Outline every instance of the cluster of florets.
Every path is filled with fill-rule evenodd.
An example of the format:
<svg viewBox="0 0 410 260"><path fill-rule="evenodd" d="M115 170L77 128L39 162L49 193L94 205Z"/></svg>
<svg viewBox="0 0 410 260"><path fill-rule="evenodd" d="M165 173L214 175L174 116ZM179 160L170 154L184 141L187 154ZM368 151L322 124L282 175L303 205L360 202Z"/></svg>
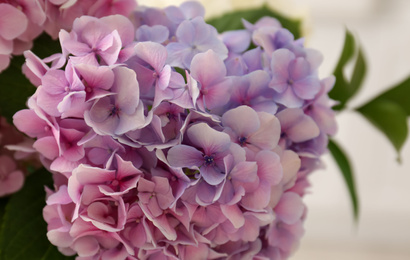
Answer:
<svg viewBox="0 0 410 260"><path fill-rule="evenodd" d="M78 254L78 259L286 259L296 247L303 232L302 222L305 216L305 207L301 199L308 184L306 175L320 165L319 157L326 149L328 135L336 131L330 100L327 95L333 84L333 78L319 80L316 72L322 58L318 52L304 48L302 40L297 40L273 18L264 18L254 24L244 21L245 29L218 34L215 28L203 21L204 8L193 1L180 6L161 9L139 7L129 19L120 15L98 18L84 16L75 20L70 32L63 30L59 33L62 52L45 61L26 51L28 74L32 82L38 82L37 90L28 102L29 109L19 111L14 117L14 123L23 132L36 139L33 146L40 154L44 165L54 174L54 190L48 189L47 202L43 214L48 226L48 238L64 255ZM256 47L249 50L252 42Z"/></svg>
<svg viewBox="0 0 410 260"><path fill-rule="evenodd" d="M0 72L9 66L11 55L21 55L26 50L31 49L34 39L38 37L41 33L45 32L54 38L57 38L60 29L70 30L74 20L83 15L89 15L97 17L102 17L107 15L116 14L129 15L136 6L135 0L71 0L15 0L11 1L7 0L5 1L0 1Z"/></svg>

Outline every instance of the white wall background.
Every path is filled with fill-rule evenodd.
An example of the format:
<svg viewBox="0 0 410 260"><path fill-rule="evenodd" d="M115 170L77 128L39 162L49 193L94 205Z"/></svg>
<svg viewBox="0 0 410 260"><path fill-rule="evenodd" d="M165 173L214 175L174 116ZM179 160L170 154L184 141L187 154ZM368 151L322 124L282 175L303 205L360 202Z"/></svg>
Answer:
<svg viewBox="0 0 410 260"><path fill-rule="evenodd" d="M311 177L311 193L304 198L310 210L305 224L306 234L299 249L290 260L337 260L341 259L358 260L410 260L410 144L408 140L402 151L403 164L399 165L396 161L395 151L382 134L376 131L358 114L350 110L337 116L339 131L336 139L342 144L351 158L356 177L360 201L360 219L357 225L353 222L349 197L339 172L329 155L324 157L327 169L314 173ZM353 31L364 48L368 64L368 75L362 90L348 107L354 108L382 91L410 75L410 1L404 0L270 0L269 4L286 13L306 18L305 29L307 33L307 45L321 51L325 58L320 71L321 76L327 76L332 72L342 48L345 27ZM208 16L216 15L235 8L260 5L264 0L203 0ZM161 6L181 3L182 1L139 0L139 4Z"/></svg>

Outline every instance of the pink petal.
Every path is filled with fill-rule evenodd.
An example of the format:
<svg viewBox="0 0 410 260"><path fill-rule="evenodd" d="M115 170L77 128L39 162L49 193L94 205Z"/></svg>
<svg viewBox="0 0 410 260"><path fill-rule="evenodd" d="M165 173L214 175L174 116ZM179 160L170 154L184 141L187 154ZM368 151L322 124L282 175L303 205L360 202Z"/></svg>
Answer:
<svg viewBox="0 0 410 260"><path fill-rule="evenodd" d="M161 72L165 64L165 62L167 58L167 53L166 48L162 45L158 43L152 42L139 42L135 47L135 51L137 56L149 64L157 73Z"/></svg>
<svg viewBox="0 0 410 260"><path fill-rule="evenodd" d="M200 53L194 56L191 63L191 76L198 81L204 86L209 86L223 79L226 75L226 68L221 58L212 50L209 50L204 53ZM210 69L203 69L208 68Z"/></svg>
<svg viewBox="0 0 410 260"><path fill-rule="evenodd" d="M259 118L260 124L260 128L255 132L250 135L248 139L249 143L257 146L260 148L269 150L273 149L277 145L280 138L281 130L280 123L278 119L274 115L264 112L258 112L257 115Z"/></svg>
<svg viewBox="0 0 410 260"><path fill-rule="evenodd" d="M251 108L247 106L240 106L230 110L224 113L222 117L222 124L227 127L231 128L239 137L248 137L252 133L256 132L259 128L260 124L259 119L256 112Z"/></svg>
<svg viewBox="0 0 410 260"><path fill-rule="evenodd" d="M0 36L7 40L11 40L16 38L26 30L28 24L28 20L25 14L16 8L11 5L2 3L0 5Z"/></svg>
<svg viewBox="0 0 410 260"><path fill-rule="evenodd" d="M245 219L242 212L238 206L239 205L233 204L235 205L221 205L221 210L222 212L233 225L236 229L237 229L241 227L245 224Z"/></svg>

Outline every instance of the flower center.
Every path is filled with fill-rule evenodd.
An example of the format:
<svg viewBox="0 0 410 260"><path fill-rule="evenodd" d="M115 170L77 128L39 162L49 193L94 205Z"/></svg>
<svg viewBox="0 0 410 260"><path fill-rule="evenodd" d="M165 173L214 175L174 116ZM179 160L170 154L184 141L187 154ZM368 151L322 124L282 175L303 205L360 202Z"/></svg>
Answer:
<svg viewBox="0 0 410 260"><path fill-rule="evenodd" d="M238 140L241 146L244 146L246 144L247 138L248 137L240 137Z"/></svg>
<svg viewBox="0 0 410 260"><path fill-rule="evenodd" d="M109 117L110 116L119 116L119 114L121 110L119 107L115 106L113 106L113 107L110 111Z"/></svg>
<svg viewBox="0 0 410 260"><path fill-rule="evenodd" d="M210 166L208 165L214 164L214 156L211 155L211 156L206 155L204 156L205 166Z"/></svg>
<svg viewBox="0 0 410 260"><path fill-rule="evenodd" d="M294 83L295 82L291 79L288 79L287 82L288 85L293 85Z"/></svg>

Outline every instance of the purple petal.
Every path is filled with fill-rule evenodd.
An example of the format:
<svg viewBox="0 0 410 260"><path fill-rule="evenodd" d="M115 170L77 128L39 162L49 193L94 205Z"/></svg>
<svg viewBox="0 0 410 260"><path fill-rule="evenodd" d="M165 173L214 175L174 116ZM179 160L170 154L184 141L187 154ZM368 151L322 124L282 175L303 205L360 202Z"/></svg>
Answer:
<svg viewBox="0 0 410 260"><path fill-rule="evenodd" d="M319 79L315 76L310 76L301 80L295 81L293 85L293 89L295 94L299 97L306 100L311 99L313 99L319 91L320 89L320 83Z"/></svg>
<svg viewBox="0 0 410 260"><path fill-rule="evenodd" d="M162 43L168 40L169 35L169 31L168 28L162 25L155 25L151 27L146 25L141 25L137 30L136 35L136 39L139 41L150 41L160 43Z"/></svg>
<svg viewBox="0 0 410 260"><path fill-rule="evenodd" d="M203 154L195 148L191 146L183 145L179 145L172 147L168 152L167 159L170 165L174 167L189 167L198 166L202 165L204 160L203 158Z"/></svg>
<svg viewBox="0 0 410 260"><path fill-rule="evenodd" d="M271 69L273 74L276 75L280 76L282 78L289 78L288 66L290 65L291 61L295 59L295 55L290 51L286 49L280 49L273 52L271 62Z"/></svg>
<svg viewBox="0 0 410 260"><path fill-rule="evenodd" d="M291 61L289 64L289 77L295 81L301 80L309 75L311 71L310 70L310 66L308 62L303 58L301 57L299 57Z"/></svg>
<svg viewBox="0 0 410 260"><path fill-rule="evenodd" d="M200 172L202 177L208 184L213 185L217 185L221 183L226 177L226 176L225 172L220 172L222 171L218 168L213 166L203 166L200 168Z"/></svg>
<svg viewBox="0 0 410 260"><path fill-rule="evenodd" d="M274 97L274 101L283 105L290 108L298 108L302 106L304 102L304 100L296 96L292 88L288 87L283 93L275 93Z"/></svg>
<svg viewBox="0 0 410 260"><path fill-rule="evenodd" d="M187 135L190 141L196 146L202 148L207 155L215 154L219 152L224 152L229 148L230 142L230 137L226 133L220 132L211 128L208 124L204 123L199 123L190 127L187 131Z"/></svg>

